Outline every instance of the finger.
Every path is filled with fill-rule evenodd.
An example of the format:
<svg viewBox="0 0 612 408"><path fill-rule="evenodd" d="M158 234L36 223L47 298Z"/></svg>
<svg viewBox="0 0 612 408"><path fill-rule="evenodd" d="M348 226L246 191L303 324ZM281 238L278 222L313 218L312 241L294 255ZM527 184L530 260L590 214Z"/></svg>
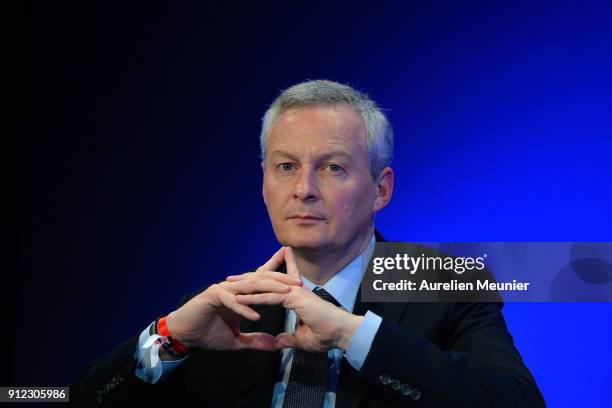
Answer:
<svg viewBox="0 0 612 408"><path fill-rule="evenodd" d="M296 285L300 286L304 283L301 278L296 278L285 273L278 272L272 271L261 271L259 272L250 272L239 275L231 275L226 278L226 281L230 282L234 282L249 279L264 278L273 279L286 284L291 285Z"/></svg>
<svg viewBox="0 0 612 408"><path fill-rule="evenodd" d="M219 295L219 299L224 306L231 310L235 313L241 316L250 320L255 321L260 320L261 316L251 308L245 305L238 303L234 295L228 292L222 291Z"/></svg>
<svg viewBox="0 0 612 408"><path fill-rule="evenodd" d="M287 269L287 274L295 278L300 278L301 280L299 269L298 271L297 262L295 256L292 249L293 248L287 247L287 249L285 252L284 258Z"/></svg>
<svg viewBox="0 0 612 408"><path fill-rule="evenodd" d="M286 248L287 247L281 247L265 264L259 267L257 271L273 270L271 271L273 271L278 269L283 262L284 260L284 255Z"/></svg>
<svg viewBox="0 0 612 408"><path fill-rule="evenodd" d="M257 280L253 279L244 280L235 282L226 282L223 287L226 290L234 294L248 294L266 292L287 293L291 290L289 285L270 279L261 279Z"/></svg>
<svg viewBox="0 0 612 408"><path fill-rule="evenodd" d="M265 351L274 351L278 350L277 343L275 336L265 333L239 333L235 341L236 349L251 349Z"/></svg>
<svg viewBox="0 0 612 408"><path fill-rule="evenodd" d="M303 287L292 287L291 292L287 295L285 300L282 305L285 309L290 310L295 310L299 306L304 304L303 297L305 292L312 293L307 288ZM319 299L321 298L316 297Z"/></svg>
<svg viewBox="0 0 612 408"><path fill-rule="evenodd" d="M260 294L256 294L236 295L236 299L238 303L245 305L251 305L255 304L260 305L273 305L280 304L284 302L288 294L268 293L262 293Z"/></svg>
<svg viewBox="0 0 612 408"><path fill-rule="evenodd" d="M277 348L295 348L297 345L297 341L295 335L292 333L283 332L283 333L278 334L275 339Z"/></svg>

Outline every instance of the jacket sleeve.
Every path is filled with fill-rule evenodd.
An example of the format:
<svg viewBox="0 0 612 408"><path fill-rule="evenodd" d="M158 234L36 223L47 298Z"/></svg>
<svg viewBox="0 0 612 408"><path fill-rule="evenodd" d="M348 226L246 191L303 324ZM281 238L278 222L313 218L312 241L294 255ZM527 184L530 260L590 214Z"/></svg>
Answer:
<svg viewBox="0 0 612 408"><path fill-rule="evenodd" d="M90 364L84 369L70 388L70 400L73 406L115 406L132 400L142 393L141 402L145 403L149 400L151 393L146 388L146 384L135 376L136 361L133 356L138 340L138 334L115 348L103 358Z"/></svg>
<svg viewBox="0 0 612 408"><path fill-rule="evenodd" d="M524 364L514 344L501 313L501 303L449 303L448 308L448 319L446 325L446 335L447 343L442 346L436 344L399 323L383 319L359 375L375 387L409 406L432 407L448 406L459 407L544 407L544 401L533 378Z"/></svg>
<svg viewBox="0 0 612 408"><path fill-rule="evenodd" d="M147 404L156 406L164 401L171 401L176 402L176 395L182 395L181 389L185 386L180 377L184 374L180 366L157 384L149 384L138 378L135 374L137 361L134 356L138 342L140 332L112 350L103 358L93 362L83 369L70 388L70 400L73 406L83 406L110 407L131 405L138 406ZM206 288L203 288L182 298L178 303L177 308L181 306L194 296Z"/></svg>

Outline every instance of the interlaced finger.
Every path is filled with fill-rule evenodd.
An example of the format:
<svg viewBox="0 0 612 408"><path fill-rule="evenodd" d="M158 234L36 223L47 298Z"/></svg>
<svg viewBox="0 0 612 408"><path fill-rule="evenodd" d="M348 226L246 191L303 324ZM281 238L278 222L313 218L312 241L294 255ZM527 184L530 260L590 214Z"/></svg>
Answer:
<svg viewBox="0 0 612 408"><path fill-rule="evenodd" d="M260 315L251 308L245 305L238 303L235 296L231 293L226 291L220 291L219 295L219 299L224 306L231 310L235 313L241 316L250 320L260 320Z"/></svg>
<svg viewBox="0 0 612 408"><path fill-rule="evenodd" d="M255 279L266 278L276 280L282 283L290 285L302 285L303 283L302 279L284 273L273 271L259 271L257 272L249 272L239 275L231 275L226 278L226 281L233 282L240 281L248 279Z"/></svg>
<svg viewBox="0 0 612 408"><path fill-rule="evenodd" d="M247 305L251 305L255 304L262 305L271 305L280 304L284 302L288 294L274 293L261 293L259 294L254 294L236 295L236 299L240 304Z"/></svg>
<svg viewBox="0 0 612 408"><path fill-rule="evenodd" d="M223 286L224 289L234 294L249 294L265 292L271 292L286 293L290 291L290 286L273 279L246 279L241 281L231 282L225 282Z"/></svg>

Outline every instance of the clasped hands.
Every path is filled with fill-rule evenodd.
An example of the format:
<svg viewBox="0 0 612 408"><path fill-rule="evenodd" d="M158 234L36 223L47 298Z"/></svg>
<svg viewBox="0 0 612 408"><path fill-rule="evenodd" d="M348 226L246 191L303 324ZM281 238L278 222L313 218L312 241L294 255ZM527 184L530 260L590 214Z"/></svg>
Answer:
<svg viewBox="0 0 612 408"><path fill-rule="evenodd" d="M295 347L310 351L323 351L335 348L339 348L346 351L349 341L363 317L354 315L339 307L322 299L303 285L292 248L282 247L263 265L257 271L229 277L223 282L211 286L168 315L167 321L168 329L173 336L188 347L207 350L230 350L251 349L267 351L274 351L287 347ZM276 336L261 332L251 333L240 333L240 322L242 318L256 321L262 318L250 305L279 305L287 309L294 310L297 316L295 332L283 332ZM275 271L285 261L287 274Z"/></svg>

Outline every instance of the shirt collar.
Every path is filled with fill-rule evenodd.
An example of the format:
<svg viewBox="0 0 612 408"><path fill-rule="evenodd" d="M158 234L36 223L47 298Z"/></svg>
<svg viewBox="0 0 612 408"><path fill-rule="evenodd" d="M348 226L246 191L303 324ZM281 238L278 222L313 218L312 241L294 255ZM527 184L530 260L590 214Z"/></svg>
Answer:
<svg viewBox="0 0 612 408"><path fill-rule="evenodd" d="M345 310L352 312L357 294L364 271L367 266L374 249L376 241L375 236L373 235L367 247L332 278L321 287L334 297ZM303 276L302 277L305 286L312 290L318 286Z"/></svg>

